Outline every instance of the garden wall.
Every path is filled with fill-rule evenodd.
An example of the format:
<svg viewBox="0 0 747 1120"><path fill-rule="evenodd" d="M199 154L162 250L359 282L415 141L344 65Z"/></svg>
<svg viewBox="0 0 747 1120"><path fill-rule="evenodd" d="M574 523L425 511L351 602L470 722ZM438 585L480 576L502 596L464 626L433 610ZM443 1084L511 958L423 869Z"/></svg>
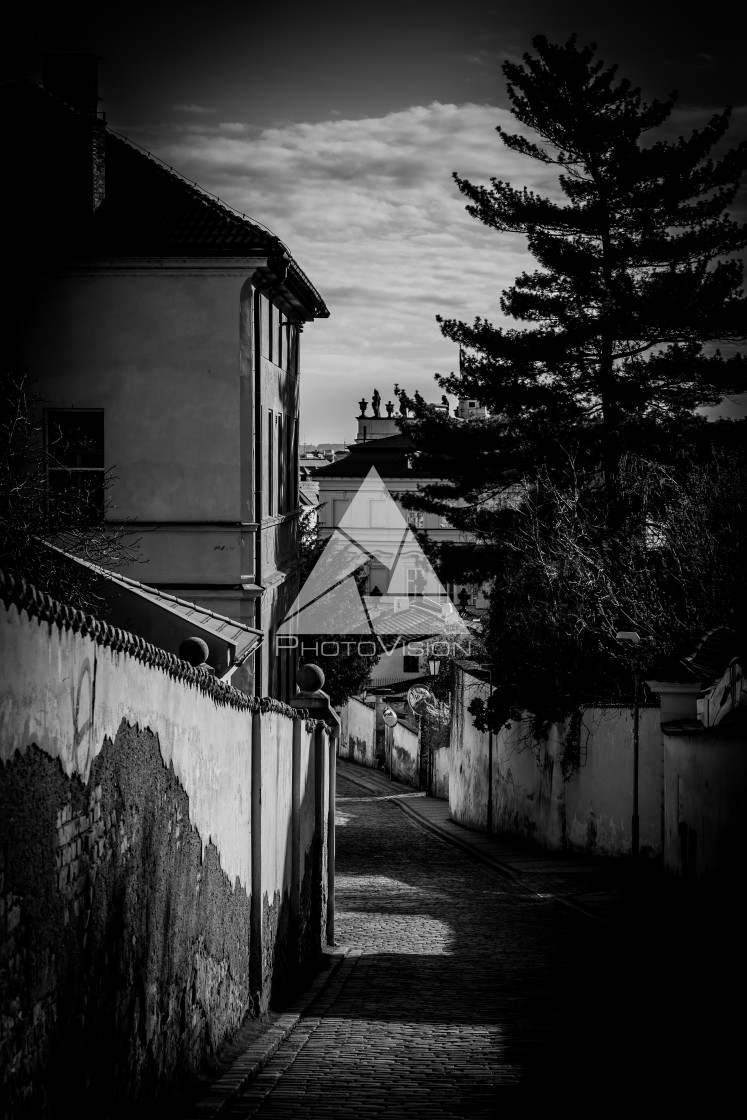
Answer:
<svg viewBox="0 0 747 1120"><path fill-rule="evenodd" d="M247 696L140 640L62 606L1 575L0 648L4 676L0 715L0 1109L4 1116L45 1115L71 1099L79 1106L152 1100L181 1072L198 1068L247 1016L260 1013L273 991L286 986L317 959L324 934L329 748L326 732L280 703Z"/></svg>
<svg viewBox="0 0 747 1120"><path fill-rule="evenodd" d="M532 838L548 849L569 848L608 856L629 855L631 844L633 769L632 710L607 706L585 708L569 749L576 762L564 775L561 761L566 748L566 727L553 725L545 739L536 740L524 720L492 737L493 763L492 798L494 831ZM466 826L483 830L487 827L489 735L476 729L467 708L473 698L488 699L488 685L457 665L450 752L449 795L451 817ZM640 848L643 857L662 855L662 792L663 758L658 707L641 707L639 731L639 792Z"/></svg>

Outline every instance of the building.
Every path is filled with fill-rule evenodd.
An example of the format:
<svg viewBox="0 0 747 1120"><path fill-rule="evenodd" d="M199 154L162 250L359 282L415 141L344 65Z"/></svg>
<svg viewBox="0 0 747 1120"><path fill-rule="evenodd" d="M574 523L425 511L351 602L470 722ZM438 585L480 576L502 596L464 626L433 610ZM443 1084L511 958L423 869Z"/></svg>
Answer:
<svg viewBox="0 0 747 1120"><path fill-rule="evenodd" d="M413 441L401 432L391 404L387 405L388 416L382 417L375 412L380 409L378 394L374 394L375 415L366 416L365 401L360 401L361 411L357 419L358 434L346 457L337 462L321 466L313 474L319 489L319 509L318 522L320 537L329 538L340 525L373 468L385 485L406 523L413 531L422 530L435 541L468 545L471 538L438 514L405 509L401 497L414 492L422 485L435 480L420 466ZM413 630L413 643L402 643L394 652L383 655L372 675L372 685L394 685L418 678L426 672L424 652L416 639L420 636ZM451 583L443 587L452 603L462 610L466 604L473 614L487 608L486 589L478 585ZM374 498L368 503L367 524L356 524L355 534L359 540L375 541L377 525L381 530L382 539L388 529L387 514L383 504ZM368 564L363 592L366 596L384 596L391 591L389 570L384 563L373 560ZM355 508L362 509L366 504L359 501ZM418 573L413 569L413 580Z"/></svg>
<svg viewBox="0 0 747 1120"><path fill-rule="evenodd" d="M144 564L124 574L263 632L264 644L254 658L254 690L286 699L294 691L294 667L287 656L274 657L272 635L297 591L298 451L300 336L304 323L329 315L323 299L282 242L255 221L231 209L108 128L98 114L97 67L92 55L45 58L43 87L28 81L12 83L1 90L5 155L14 172L3 179L2 196L5 236L10 359L31 371L44 398L47 438L61 437L67 449L57 482L103 496L102 475L111 469L113 510L100 512L116 523L127 520L141 540Z"/></svg>

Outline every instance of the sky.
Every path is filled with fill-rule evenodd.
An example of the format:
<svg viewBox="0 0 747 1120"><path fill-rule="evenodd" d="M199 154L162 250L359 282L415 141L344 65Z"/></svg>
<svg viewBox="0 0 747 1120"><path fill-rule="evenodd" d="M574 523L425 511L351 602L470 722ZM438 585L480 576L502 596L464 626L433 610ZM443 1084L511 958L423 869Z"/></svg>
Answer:
<svg viewBox="0 0 747 1120"><path fill-rule="evenodd" d="M305 443L354 439L358 400L378 390L386 402L395 383L435 401L442 395L432 376L456 368L457 349L440 334L435 315L472 321L477 315L504 324L498 304L501 291L533 263L520 236L494 233L467 215L451 172L480 183L493 176L549 193L557 189L546 167L506 150L495 131L497 124L515 130L500 68L504 59L519 60L537 32L562 43L573 31L652 99L679 90L672 135L688 131L728 104L735 108L730 144L747 133L746 37L738 35L740 5L719 4L713 21L656 2L619 5L532 0L502 4L494 0L412 0L305 4L185 3L176 6L129 4L19 6L6 22L0 56L2 80L40 76L40 55L52 51L91 51L100 57L100 88L108 124L278 235L324 297L331 318L307 324L302 337L302 437ZM746 415L742 397L726 410L734 416Z"/></svg>

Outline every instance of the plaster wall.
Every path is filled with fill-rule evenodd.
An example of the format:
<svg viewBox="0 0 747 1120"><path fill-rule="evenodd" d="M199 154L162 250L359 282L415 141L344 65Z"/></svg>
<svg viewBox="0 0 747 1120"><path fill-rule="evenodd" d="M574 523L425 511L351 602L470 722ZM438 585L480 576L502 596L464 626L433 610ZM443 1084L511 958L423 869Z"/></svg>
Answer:
<svg viewBox="0 0 747 1120"><path fill-rule="evenodd" d="M262 780L262 807L263 819L287 823L285 829L281 826L271 831L263 829L262 866L263 885L271 899L276 892L282 894L290 883L291 868L290 822L291 818L293 722L280 713L266 712L263 719Z"/></svg>
<svg viewBox="0 0 747 1120"><path fill-rule="evenodd" d="M205 845L214 843L226 874L248 891L251 885L250 836L251 812L251 717L246 711L218 703L193 684L182 682L125 653L101 646L93 638L33 617L13 605L0 611L0 655L5 680L0 705L0 760L9 762L17 749L23 753L32 742L60 763L63 773L87 783L93 762L107 740L114 740L122 724L148 730L157 738L164 765L173 767L175 775L189 797L191 818Z"/></svg>
<svg viewBox="0 0 747 1120"><path fill-rule="evenodd" d="M419 739L418 734L399 722L390 731L388 748L391 752L391 765L392 777L407 784L417 787L419 783Z"/></svg>
<svg viewBox="0 0 747 1120"><path fill-rule="evenodd" d="M376 714L374 706L364 704L354 698L350 698L341 710L340 749L340 756L364 766L376 767L375 749L376 741Z"/></svg>
<svg viewBox="0 0 747 1120"><path fill-rule="evenodd" d="M48 407L104 409L105 466L113 471L111 520L134 519L133 535L140 538L141 561L123 569L130 576L162 587L265 630L266 642L257 692L287 698L291 691L274 664L271 639L284 611L281 587L297 563L297 505L298 326L252 286L256 260L155 258L80 262L60 272L31 281L19 304L23 315L17 331L20 361L31 370ZM242 586L264 585L259 620L254 595ZM268 429L270 410L276 430L272 450ZM255 333L255 309L258 305L260 334ZM272 510L267 510L270 485L274 496Z"/></svg>
<svg viewBox="0 0 747 1120"><path fill-rule="evenodd" d="M494 830L533 839L549 850L568 848L608 856L629 855L631 842L632 791L632 713L626 708L588 708L582 714L577 765L566 782L561 768L566 727L553 725L545 740L534 739L525 720L494 735L492 797ZM467 826L483 830L487 828L489 734L476 729L466 709L474 696L488 700L488 685L458 668L450 747L449 797L451 817ZM639 808L641 852L645 855L661 854L662 803L662 757L658 709L640 710L639 739Z"/></svg>
<svg viewBox="0 0 747 1120"><path fill-rule="evenodd" d="M240 471L238 342L241 274L214 267L144 267L134 264L129 267L100 267L39 279L26 302L28 319L22 332L26 360L49 407L104 408L106 467L115 467L112 495L117 517L159 522L247 520L240 509Z"/></svg>
<svg viewBox="0 0 747 1120"><path fill-rule="evenodd" d="M446 746L433 750L432 755L432 767L429 794L437 798L448 801L449 797L450 765L450 748Z"/></svg>
<svg viewBox="0 0 747 1120"><path fill-rule="evenodd" d="M747 752L744 733L727 727L690 733L663 728L665 780L665 823L664 868L677 877L705 884L729 884L740 880L747 856L744 822L747 815Z"/></svg>
<svg viewBox="0 0 747 1120"><path fill-rule="evenodd" d="M326 926L326 868L329 759L314 748L315 731L264 701L253 717L249 700L121 631L82 632L83 617L30 595L31 612L12 598L21 586L3 581L6 606L0 606L0 658L5 675L0 711L0 1112L9 1118L45 1114L49 1104L70 1096L82 1107L117 1108L160 1097L180 1071L198 1069L245 1017L265 1007L271 989L290 981L318 955ZM260 726L260 882L252 882L252 792L253 721ZM289 921L293 834L298 835L301 887L296 928ZM297 727L300 772L298 829L293 829L291 795L294 721ZM258 942L251 922L255 897L263 909ZM256 952L265 966L254 987L251 959ZM51 621L39 616L53 608Z"/></svg>
<svg viewBox="0 0 747 1120"><path fill-rule="evenodd" d="M622 855L630 853L633 774L633 713L631 708L604 707L586 709L581 720L580 768L565 788L565 812L568 846L609 855ZM641 708L639 712L639 846L642 855L659 855L661 851L662 781L663 753L659 708Z"/></svg>

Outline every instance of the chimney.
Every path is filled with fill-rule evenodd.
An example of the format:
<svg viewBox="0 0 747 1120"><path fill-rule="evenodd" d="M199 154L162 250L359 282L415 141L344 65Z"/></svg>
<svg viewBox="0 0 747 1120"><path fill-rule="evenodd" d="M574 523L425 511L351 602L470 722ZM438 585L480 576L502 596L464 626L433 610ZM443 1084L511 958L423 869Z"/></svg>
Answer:
<svg viewBox="0 0 747 1120"><path fill-rule="evenodd" d="M62 101L79 114L88 123L86 150L86 159L88 166L86 170L87 190L91 189L88 204L94 212L105 198L105 149L106 137L104 120L98 116L98 106L100 99L98 91L98 56L88 53L42 55L42 83L45 90Z"/></svg>

